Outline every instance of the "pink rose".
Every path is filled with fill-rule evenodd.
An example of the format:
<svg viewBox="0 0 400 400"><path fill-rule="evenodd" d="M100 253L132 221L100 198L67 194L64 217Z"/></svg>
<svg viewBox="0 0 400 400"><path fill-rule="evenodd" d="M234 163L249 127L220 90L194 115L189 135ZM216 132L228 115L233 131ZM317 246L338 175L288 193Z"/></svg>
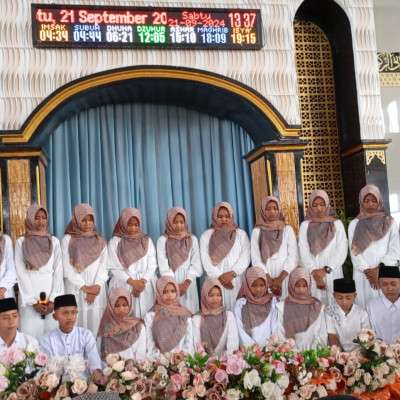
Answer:
<svg viewBox="0 0 400 400"><path fill-rule="evenodd" d="M243 369L245 366L245 362L243 358L233 354L234 355L229 355L227 359L227 366L226 371L228 374L239 375L242 373Z"/></svg>
<svg viewBox="0 0 400 400"><path fill-rule="evenodd" d="M8 365L16 364L24 360L26 357L25 353L20 349L15 347L9 347L9 348L5 350L5 351L1 357L0 360L3 364Z"/></svg>
<svg viewBox="0 0 400 400"><path fill-rule="evenodd" d="M332 375L333 373L334 378L336 382L340 382L342 378L342 375L339 369L335 367L331 367L329 371Z"/></svg>
<svg viewBox="0 0 400 400"><path fill-rule="evenodd" d="M371 377L370 372L369 374L368 372L364 374L364 381L365 385L369 386L370 385L372 380L372 375Z"/></svg>
<svg viewBox="0 0 400 400"><path fill-rule="evenodd" d="M273 360L272 361L272 362L275 367L276 372L277 374L281 374L285 373L285 364L279 361Z"/></svg>
<svg viewBox="0 0 400 400"><path fill-rule="evenodd" d="M343 375L348 376L352 375L355 371L355 366L352 364L347 364L344 366Z"/></svg>
<svg viewBox="0 0 400 400"><path fill-rule="evenodd" d="M9 381L5 376L0 376L0 392L1 392L5 391L8 387L10 382Z"/></svg>
<svg viewBox="0 0 400 400"><path fill-rule="evenodd" d="M355 383L355 379L354 377L350 377L347 381L346 385L350 387L353 386Z"/></svg>
<svg viewBox="0 0 400 400"><path fill-rule="evenodd" d="M362 375L362 371L361 369L357 369L355 372L354 376L356 381L359 381L360 380Z"/></svg>
<svg viewBox="0 0 400 400"><path fill-rule="evenodd" d="M330 379L326 385L326 389L332 391L336 391L337 387L337 385L335 379Z"/></svg>
<svg viewBox="0 0 400 400"><path fill-rule="evenodd" d="M373 369L374 378L378 380L382 379L383 377L383 373L381 368L379 367L377 367Z"/></svg>
<svg viewBox="0 0 400 400"><path fill-rule="evenodd" d="M305 399L307 399L311 398L312 394L312 385L310 385L306 384L300 388L300 396Z"/></svg>
<svg viewBox="0 0 400 400"><path fill-rule="evenodd" d="M349 356L348 353L341 352L336 354L336 360L339 364L344 365L347 361Z"/></svg>
<svg viewBox="0 0 400 400"><path fill-rule="evenodd" d="M48 361L48 355L44 353L40 353L36 356L35 361L35 362L38 366L42 366L42 367L46 365Z"/></svg>
<svg viewBox="0 0 400 400"><path fill-rule="evenodd" d="M229 381L229 379L228 375L225 370L219 369L218 369L215 374L215 379L219 384L220 382L225 388Z"/></svg>
<svg viewBox="0 0 400 400"><path fill-rule="evenodd" d="M318 385L316 389L317 392L319 397L324 397L328 395L328 394L324 386L322 385Z"/></svg>
<svg viewBox="0 0 400 400"><path fill-rule="evenodd" d="M36 385L35 386L34 381L29 381L25 382L20 386L16 389L17 398L21 400L34 400L38 398L38 389Z"/></svg>

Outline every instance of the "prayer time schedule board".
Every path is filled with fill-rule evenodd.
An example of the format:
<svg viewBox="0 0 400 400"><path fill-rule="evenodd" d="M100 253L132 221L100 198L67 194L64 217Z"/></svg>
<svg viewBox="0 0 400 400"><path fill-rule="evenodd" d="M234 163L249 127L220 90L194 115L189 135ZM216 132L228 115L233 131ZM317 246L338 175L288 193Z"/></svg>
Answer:
<svg viewBox="0 0 400 400"><path fill-rule="evenodd" d="M32 27L33 43L35 47L78 47L121 48L129 47L136 48L154 47L167 48L185 48L254 50L262 48L261 21L260 10L226 9L209 9L163 8L109 7L43 4L32 4Z"/></svg>

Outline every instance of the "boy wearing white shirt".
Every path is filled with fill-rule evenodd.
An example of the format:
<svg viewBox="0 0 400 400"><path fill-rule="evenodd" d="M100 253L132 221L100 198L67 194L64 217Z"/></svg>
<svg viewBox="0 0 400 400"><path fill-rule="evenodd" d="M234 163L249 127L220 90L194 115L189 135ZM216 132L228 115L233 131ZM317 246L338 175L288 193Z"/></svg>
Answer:
<svg viewBox="0 0 400 400"><path fill-rule="evenodd" d="M80 327L75 326L77 320L78 312L76 299L73 294L67 294L55 298L54 303L54 311L53 318L59 323L59 327L50 331L43 335L40 341L40 345L43 352L52 356L66 356L78 354L89 362L90 373L97 369L101 369L101 360L96 345L95 338L90 330Z"/></svg>
<svg viewBox="0 0 400 400"><path fill-rule="evenodd" d="M363 308L353 303L357 295L354 280L342 278L333 280L334 293L333 294L336 304L326 307L325 311L325 315L328 333L329 344L338 346L346 352L351 352L360 346L353 341L361 329L370 329L370 323L368 314Z"/></svg>
<svg viewBox="0 0 400 400"><path fill-rule="evenodd" d="M20 319L20 316L17 304L14 298L6 298L0 300L0 357L7 348L12 346L24 349L28 346L29 343L38 344L38 341L32 336L22 333L17 330Z"/></svg>
<svg viewBox="0 0 400 400"><path fill-rule="evenodd" d="M400 332L400 301L399 297L400 289L400 272L398 266L380 266L378 276L379 286L382 291L383 295L376 298L371 299L367 305L366 309L369 315L372 328L375 331L377 338L381 339L390 344L394 344Z"/></svg>

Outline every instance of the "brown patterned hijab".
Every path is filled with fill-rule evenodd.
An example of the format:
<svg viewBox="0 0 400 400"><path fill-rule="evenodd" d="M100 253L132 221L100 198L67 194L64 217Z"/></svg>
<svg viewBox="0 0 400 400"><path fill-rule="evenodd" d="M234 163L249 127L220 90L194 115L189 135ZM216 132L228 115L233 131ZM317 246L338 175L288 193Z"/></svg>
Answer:
<svg viewBox="0 0 400 400"><path fill-rule="evenodd" d="M227 316L222 303L222 299L223 287L217 278L209 278L204 281L201 293L201 312L200 310L201 320L200 331L201 343L208 354L213 355L216 347L218 346L220 339L225 329L227 321ZM221 305L216 308L212 308L208 302L208 295L212 288L219 288L221 295Z"/></svg>
<svg viewBox="0 0 400 400"><path fill-rule="evenodd" d="M168 211L165 222L165 236L167 237L166 246L166 251L170 268L171 268L174 273L189 257L192 246L192 238L188 228L186 211L180 207L173 207ZM173 221L178 214L182 215L185 221L185 229L181 232L175 232L173 225Z"/></svg>
<svg viewBox="0 0 400 400"><path fill-rule="evenodd" d="M170 351L177 347L181 339L185 336L187 329L187 319L193 315L187 308L182 306L179 301L180 292L179 290L179 286L173 277L169 276L163 276L156 282L156 297L155 304L151 310L155 312L152 329L153 338L156 345L162 354L163 353ZM163 293L165 286L170 283L173 284L176 289L177 297L172 305L166 304L163 300Z"/></svg>
<svg viewBox="0 0 400 400"><path fill-rule="evenodd" d="M305 332L316 320L321 312L322 302L318 299L311 296L311 273L305 268L300 267L296 268L290 273L288 286L289 294L288 296L284 301L283 322L286 338L295 338L295 333ZM304 279L306 281L308 288L308 292L302 296L295 293L295 285L300 279Z"/></svg>
<svg viewBox="0 0 400 400"><path fill-rule="evenodd" d="M384 210L382 196L379 188L374 185L368 185L361 189L359 196L360 213L355 217L359 220L355 228L354 234L351 246L351 250L354 255L357 255L364 252L371 242L377 241L383 238L388 232L393 221L393 218ZM377 199L378 205L378 210L374 213L368 213L365 209L363 205L365 198L368 194L372 194Z"/></svg>
<svg viewBox="0 0 400 400"><path fill-rule="evenodd" d="M311 252L315 257L324 250L334 238L336 230L334 223L337 219L334 211L331 207L328 195L324 190L314 190L310 196L306 214L306 220L310 221L308 226L307 237ZM324 200L326 207L325 215L319 218L313 210L313 204L316 198L321 197Z"/></svg>
<svg viewBox="0 0 400 400"><path fill-rule="evenodd" d="M80 273L100 257L100 255L107 243L105 239L96 229L94 224L92 231L88 232L84 232L79 228L82 221L86 216L91 215L95 219L93 209L89 204L83 203L76 206L73 211L73 216L66 229L64 234L70 234L71 238L69 244L70 263L74 266L78 273Z"/></svg>
<svg viewBox="0 0 400 400"><path fill-rule="evenodd" d="M234 221L234 212L231 206L228 202L223 201L216 204L213 210L212 217L212 223L210 228L215 229L210 238L209 245L209 254L212 262L214 266L219 265L229 253L234 245L236 238L236 232L238 228ZM228 227L221 227L218 223L218 213L221 208L225 208L228 210L230 218L230 223Z"/></svg>
<svg viewBox="0 0 400 400"><path fill-rule="evenodd" d="M271 309L271 299L273 298L273 294L268 293L268 285L265 273L261 267L251 267L246 270L245 276L238 294L237 298L245 297L247 300L246 304L242 306L242 321L244 330L252 337L252 328L259 326L267 319ZM254 297L251 291L251 288L254 282L260 278L265 281L266 291L261 297Z"/></svg>
<svg viewBox="0 0 400 400"><path fill-rule="evenodd" d="M121 238L118 244L117 250L118 258L122 266L126 269L146 255L148 251L149 241L149 236L140 231L133 235L129 236L127 229L128 223L131 218L137 218L141 227L141 214L139 210L132 207L128 207L123 210L117 222L113 232L113 236L117 236Z"/></svg>
<svg viewBox="0 0 400 400"><path fill-rule="evenodd" d="M279 200L273 196L268 196L262 200L258 217L255 226L260 228L259 243L262 261L265 264L271 256L277 253L282 245L284 228L286 225L284 216L281 209ZM271 202L275 202L278 208L279 213L277 218L273 220L268 219L265 213L267 205Z"/></svg>
<svg viewBox="0 0 400 400"><path fill-rule="evenodd" d="M108 295L108 301L99 326L98 337L102 337L101 346L101 356L103 361L105 360L108 354L121 352L129 348L136 342L139 337L141 330L144 326L142 320L131 315L132 305L132 296L128 289L124 288L113 288ZM129 305L129 309L128 316L122 318L116 315L115 311L115 305L120 296L126 299Z"/></svg>
<svg viewBox="0 0 400 400"><path fill-rule="evenodd" d="M37 212L41 210L46 214L47 220L49 219L48 212L44 206L37 204L35 204L30 206L27 210L25 222L25 233L22 245L22 250L25 261L25 265L29 269L37 270L47 264L52 254L53 248L52 236L49 231L48 223L45 228L41 229L36 228L35 223L34 223Z"/></svg>

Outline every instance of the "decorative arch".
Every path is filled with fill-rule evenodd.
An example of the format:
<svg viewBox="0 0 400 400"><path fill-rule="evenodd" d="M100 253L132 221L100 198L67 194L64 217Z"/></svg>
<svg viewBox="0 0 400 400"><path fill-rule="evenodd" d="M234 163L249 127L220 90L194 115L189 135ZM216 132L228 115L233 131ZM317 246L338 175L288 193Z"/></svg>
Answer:
<svg viewBox="0 0 400 400"><path fill-rule="evenodd" d="M9 145L16 147L40 147L60 123L76 112L101 105L131 102L146 102L181 105L234 121L240 125L249 135L256 145L263 142L274 141L284 138L297 138L299 127L287 125L282 116L268 101L253 89L238 82L219 75L192 69L151 66L142 66L105 71L79 79L61 87L42 102L33 112L19 131L1 133L2 147Z"/></svg>

